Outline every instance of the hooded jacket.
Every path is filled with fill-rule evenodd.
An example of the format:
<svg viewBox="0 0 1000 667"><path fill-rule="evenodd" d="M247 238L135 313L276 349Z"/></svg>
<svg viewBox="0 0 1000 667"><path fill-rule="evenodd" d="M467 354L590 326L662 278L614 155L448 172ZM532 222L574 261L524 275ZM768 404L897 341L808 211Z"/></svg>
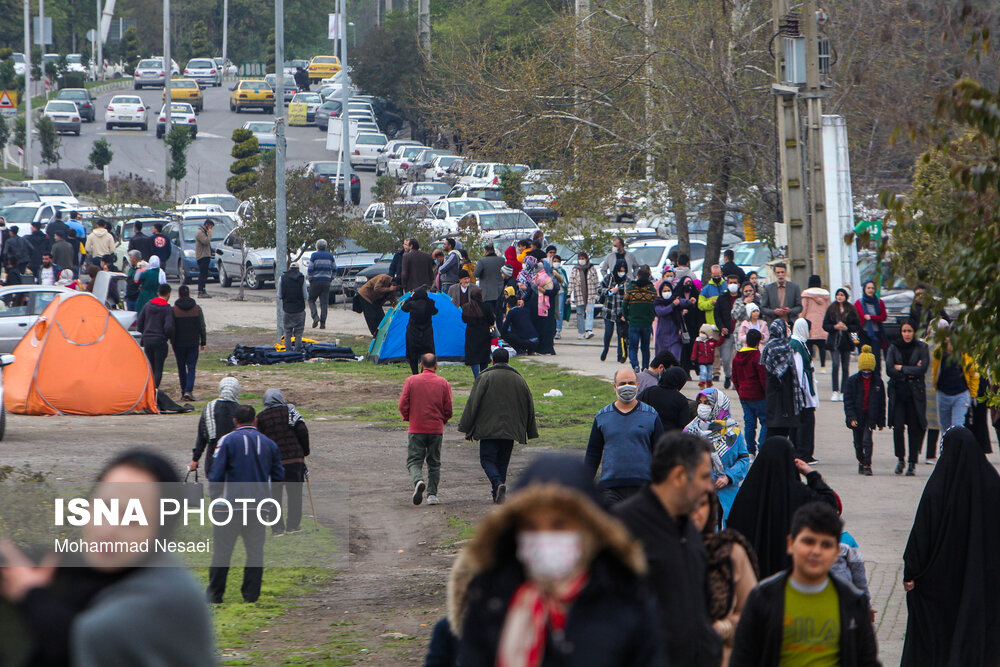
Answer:
<svg viewBox="0 0 1000 667"><path fill-rule="evenodd" d="M495 364L482 371L472 388L457 430L476 440L491 439L514 440L522 444L538 436L533 398L525 379L509 364Z"/></svg>
<svg viewBox="0 0 1000 667"><path fill-rule="evenodd" d="M732 380L741 401L757 401L766 399L767 373L765 368L760 362L760 351L756 349L742 349L734 355L732 362Z"/></svg>
<svg viewBox="0 0 1000 667"><path fill-rule="evenodd" d="M136 325L141 334L141 342L143 346L160 342L165 343L172 338L174 330L173 310L166 300L161 297L156 297L149 301L139 313Z"/></svg>
<svg viewBox="0 0 1000 667"><path fill-rule="evenodd" d="M651 327L655 318L654 303L657 296L652 283L647 279L645 280L636 280L629 284L624 297L622 306L623 314L630 326L639 327Z"/></svg>
<svg viewBox="0 0 1000 667"><path fill-rule="evenodd" d="M664 433L683 429L690 420L690 402L680 391L688 380L687 372L678 367L664 369L658 384L644 390L638 397L639 401L648 405L656 411L662 423Z"/></svg>
<svg viewBox="0 0 1000 667"><path fill-rule="evenodd" d="M117 243L113 235L106 229L102 227L96 227L88 236L85 245L85 249L88 256L92 258L98 258L107 255L114 255Z"/></svg>
<svg viewBox="0 0 1000 667"><path fill-rule="evenodd" d="M201 308L191 297L179 298L175 301L173 308L174 327L172 342L174 347L189 348L201 346L205 346L207 340L205 319Z"/></svg>
<svg viewBox="0 0 1000 667"><path fill-rule="evenodd" d="M830 305L830 292L820 287L811 287L802 291L801 299L802 307L801 317L809 321L810 325L809 340L823 340L827 338L827 333L824 329L823 325L826 313Z"/></svg>
<svg viewBox="0 0 1000 667"><path fill-rule="evenodd" d="M213 254L211 244L211 238L212 234L206 226L202 225L198 229L195 235L195 256L196 260L212 257Z"/></svg>
<svg viewBox="0 0 1000 667"><path fill-rule="evenodd" d="M215 446L219 438L233 430L235 426L234 421L236 409L240 406L238 401L241 388L239 381L234 377L224 377L219 384L219 394L218 398L209 402L206 406L199 421L196 443L192 451L192 460L198 462L207 447L210 453L206 458L205 468L206 472L210 471Z"/></svg>
<svg viewBox="0 0 1000 667"><path fill-rule="evenodd" d="M642 550L619 521L600 509L592 481L581 464L564 455L549 455L538 458L518 480L518 489L479 524L475 535L459 555L451 571L447 591L449 621L458 641L458 664L472 666L495 665L501 634L512 597L527 576L516 556L516 534L520 518L539 506L556 506L579 519L593 555L589 564L587 582L568 610L566 625L560 638L548 634L542 666L569 665L576 667L651 667L665 664L659 613L641 578L647 569Z"/></svg>

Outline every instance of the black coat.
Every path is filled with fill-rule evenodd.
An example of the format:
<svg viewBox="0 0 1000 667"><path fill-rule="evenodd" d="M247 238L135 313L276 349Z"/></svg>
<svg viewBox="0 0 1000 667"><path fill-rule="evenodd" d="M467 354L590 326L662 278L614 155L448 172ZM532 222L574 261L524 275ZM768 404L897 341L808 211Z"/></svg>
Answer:
<svg viewBox="0 0 1000 667"><path fill-rule="evenodd" d="M466 323L465 342L465 364L470 366L477 364L484 368L490 364L491 360L492 337L491 333L494 322L494 316L492 312L484 312L482 317L473 319L467 315L466 311L463 307L462 319Z"/></svg>
<svg viewBox="0 0 1000 667"><path fill-rule="evenodd" d="M34 230L24 238L29 245L31 257L30 262L34 265L40 265L42 254L49 251L51 243L44 233L40 230Z"/></svg>
<svg viewBox="0 0 1000 667"><path fill-rule="evenodd" d="M729 293L727 289L720 294L717 298L714 307L714 315L716 326L721 336L721 329L726 328L729 332L722 338L728 338L732 336L735 326L732 317L732 310L735 302L739 295L733 295Z"/></svg>
<svg viewBox="0 0 1000 667"><path fill-rule="evenodd" d="M855 307L851 304L845 302L843 314L838 315L839 304L835 302L828 307L821 327L828 333L826 344L827 349L837 351L852 351L855 345L849 333L857 333L862 326ZM848 326L847 331L836 330L835 325L838 321L842 321Z"/></svg>
<svg viewBox="0 0 1000 667"><path fill-rule="evenodd" d="M629 499L614 506L612 511L643 545L649 568L648 579L659 603L664 635L667 640L668 664L690 667L716 667L721 661L722 648L719 636L712 627L707 606L707 553L700 534L687 517L683 518L680 524L669 514L650 487L646 486ZM614 618L613 613L608 613L607 619Z"/></svg>
<svg viewBox="0 0 1000 667"><path fill-rule="evenodd" d="M927 344L916 339L912 350L905 352L895 344L891 345L886 354L886 369L890 379L888 389L888 423L895 423L895 411L901 404L899 400L901 393L903 399L914 403L918 417L920 428L927 429L925 375L930 369L930 353ZM894 365L902 365L901 370L895 370Z"/></svg>
<svg viewBox="0 0 1000 667"><path fill-rule="evenodd" d="M780 378L768 373L766 383L766 418L768 427L795 428L800 425L800 416L795 410L795 401L794 397L795 385L795 376L796 370L794 364Z"/></svg>
<svg viewBox="0 0 1000 667"><path fill-rule="evenodd" d="M544 292L549 298L549 307L547 316L538 316L538 305L539 291L536 287L532 286L530 295L526 301L525 306L529 313L538 333L539 342L537 351L542 354L555 354L554 345L554 339L557 328L559 282L553 279L553 288Z"/></svg>
<svg viewBox="0 0 1000 667"><path fill-rule="evenodd" d="M730 667L778 667L781 661L781 654L784 637L784 610L785 592L789 572L781 572L761 582L750 594L744 606L734 639L734 646L729 663ZM840 613L839 666L844 667L879 667L876 641L865 596L848 583L831 576L828 581L837 589Z"/></svg>
<svg viewBox="0 0 1000 667"><path fill-rule="evenodd" d="M686 382L688 377L686 372L680 367L673 367L664 370L657 385L647 388L639 395L638 400L652 407L657 412L663 425L664 432L682 430L691 420L689 402L680 390Z"/></svg>
<svg viewBox="0 0 1000 667"><path fill-rule="evenodd" d="M844 401L845 420L849 428L851 421L856 421L860 424L867 418L868 427L884 427L886 423L886 400L884 383L876 373L872 373L868 407L864 406L864 395L863 378L860 372L850 376L844 388Z"/></svg>
<svg viewBox="0 0 1000 667"><path fill-rule="evenodd" d="M412 296L401 305L401 311L409 313L409 319L406 332L406 353L408 358L413 358L425 353L435 353L435 347L432 318L438 311L433 301L426 294L422 297Z"/></svg>

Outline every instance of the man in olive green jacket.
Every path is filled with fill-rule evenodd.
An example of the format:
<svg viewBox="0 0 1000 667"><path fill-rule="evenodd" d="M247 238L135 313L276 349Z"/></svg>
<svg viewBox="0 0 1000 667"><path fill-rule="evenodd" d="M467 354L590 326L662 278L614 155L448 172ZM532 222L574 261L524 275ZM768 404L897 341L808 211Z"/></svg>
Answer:
<svg viewBox="0 0 1000 667"><path fill-rule="evenodd" d="M526 444L527 440L538 437L533 401L529 387L523 377L509 365L509 352L501 347L492 352L493 365L481 373L474 384L464 410L458 429L469 440L480 440L480 462L492 486L492 495L495 503L502 503L506 493L506 476L514 441Z"/></svg>
<svg viewBox="0 0 1000 667"><path fill-rule="evenodd" d="M195 237L195 258L197 262L199 271L198 278L198 298L212 298L207 293L205 288L207 279L210 269L210 264L213 253L211 242L215 221L211 219L207 219L197 231Z"/></svg>

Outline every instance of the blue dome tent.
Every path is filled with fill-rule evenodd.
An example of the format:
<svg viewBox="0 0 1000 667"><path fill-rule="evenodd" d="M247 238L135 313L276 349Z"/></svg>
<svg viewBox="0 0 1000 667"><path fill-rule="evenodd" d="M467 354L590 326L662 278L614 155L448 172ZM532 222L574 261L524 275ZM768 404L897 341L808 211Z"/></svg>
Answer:
<svg viewBox="0 0 1000 667"><path fill-rule="evenodd" d="M445 293L432 292L428 294L439 311L432 319L434 334L435 352L439 361L464 361L465 335L466 326L461 317L462 312ZM368 350L368 358L380 364L406 361L406 331L410 313L401 311L401 306L413 293L406 293L399 301L395 307L388 311L381 322L377 333Z"/></svg>

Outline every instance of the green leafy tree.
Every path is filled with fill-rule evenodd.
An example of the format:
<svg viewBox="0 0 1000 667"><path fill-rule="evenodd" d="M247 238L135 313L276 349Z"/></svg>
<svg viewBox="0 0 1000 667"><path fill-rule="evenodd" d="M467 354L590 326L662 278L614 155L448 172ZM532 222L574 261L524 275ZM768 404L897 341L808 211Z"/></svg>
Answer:
<svg viewBox="0 0 1000 667"><path fill-rule="evenodd" d="M171 163L165 175L174 182L174 191L175 197L178 183L187 176L186 151L192 140L190 130L184 125L175 125L166 133L165 140L170 149Z"/></svg>
<svg viewBox="0 0 1000 667"><path fill-rule="evenodd" d="M275 65L276 56L275 53L275 34L273 30L268 33L266 47L266 72L276 72Z"/></svg>
<svg viewBox="0 0 1000 667"><path fill-rule="evenodd" d="M9 56L0 61L0 90L16 90L18 85L16 72L13 59Z"/></svg>
<svg viewBox="0 0 1000 667"><path fill-rule="evenodd" d="M102 170L111 163L113 157L113 153L107 140L104 137L96 139L93 143L93 147L89 157L90 166L96 170Z"/></svg>
<svg viewBox="0 0 1000 667"><path fill-rule="evenodd" d="M4 151L11 138L11 129L6 118L1 116L0 117L0 154Z"/></svg>
<svg viewBox="0 0 1000 667"><path fill-rule="evenodd" d="M23 115L18 115L15 120L14 125L13 141L15 145L22 149L25 147L26 139L26 121Z"/></svg>
<svg viewBox="0 0 1000 667"><path fill-rule="evenodd" d="M199 20L191 27L188 57L212 57L213 47L208 36L208 30L204 21Z"/></svg>
<svg viewBox="0 0 1000 667"><path fill-rule="evenodd" d="M429 243L433 236L433 228L425 218L419 215L414 207L398 207L394 205L398 194L398 185L392 176L381 176L372 189L374 201L384 204L384 218L382 222L374 224L361 220L354 221L351 225L350 237L363 247L374 252L391 252L399 249L405 239L415 238L420 242L422 247L429 247Z"/></svg>
<svg viewBox="0 0 1000 667"><path fill-rule="evenodd" d="M52 119L44 115L39 118L36 124L40 146L42 162L48 165L57 164L61 157L59 151L61 144L59 137Z"/></svg>
<svg viewBox="0 0 1000 667"><path fill-rule="evenodd" d="M519 209L522 207L524 196L522 188L523 178L521 174L517 172L507 169L505 169L501 172L499 186L501 195L504 201L510 208Z"/></svg>
<svg viewBox="0 0 1000 667"><path fill-rule="evenodd" d="M390 99L402 107L414 107L421 89L421 84L427 72L426 64L417 47L415 18L391 14L381 26L374 28L357 51L357 55L352 65L352 78L359 87L370 94Z"/></svg>
<svg viewBox="0 0 1000 667"><path fill-rule="evenodd" d="M233 146L231 154L235 159L230 166L230 171L233 175L226 180L226 188L233 195L239 197L247 190L255 186L259 178L257 170L260 160L260 151L258 141L251 131L239 128L233 131L232 136Z"/></svg>
<svg viewBox="0 0 1000 667"><path fill-rule="evenodd" d="M125 32L119 44L119 57L121 58L127 74L132 75L140 57L139 38L138 33L135 27L130 27Z"/></svg>

